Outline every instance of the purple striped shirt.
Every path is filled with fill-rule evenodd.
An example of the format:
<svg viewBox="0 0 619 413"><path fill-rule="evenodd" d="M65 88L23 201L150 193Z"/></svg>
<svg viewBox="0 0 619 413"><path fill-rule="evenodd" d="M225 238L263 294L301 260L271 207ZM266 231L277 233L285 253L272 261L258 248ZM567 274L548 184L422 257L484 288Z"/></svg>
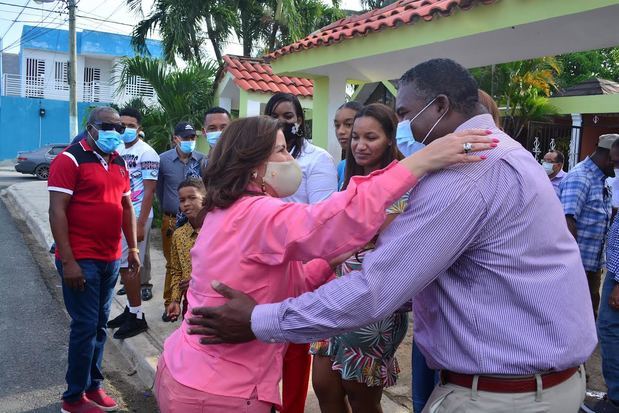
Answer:
<svg viewBox="0 0 619 413"><path fill-rule="evenodd" d="M543 169L521 145L497 129L490 115L480 115L466 121L457 129L490 128L501 141L497 149L487 152L488 159L479 163L458 165L427 176L412 190L408 208L380 236L376 250L366 256L361 270L327 283L316 291L279 303L256 306L252 315L252 330L261 341L310 342L356 328L384 318L413 297L415 338L430 367L464 373L522 375L553 370L562 370L583 363L593 351L597 341L587 282L577 245L567 228L561 205Z"/></svg>

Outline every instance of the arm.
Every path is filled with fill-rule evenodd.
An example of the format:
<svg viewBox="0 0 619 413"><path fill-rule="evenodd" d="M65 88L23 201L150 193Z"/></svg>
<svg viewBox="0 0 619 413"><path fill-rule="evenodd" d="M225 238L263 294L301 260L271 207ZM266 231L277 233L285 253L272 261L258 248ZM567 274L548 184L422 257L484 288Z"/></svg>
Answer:
<svg viewBox="0 0 619 413"><path fill-rule="evenodd" d="M138 252L134 250L137 249L136 223L134 211L129 189L122 198L121 202L123 209L122 231L125 237L129 249L128 256L128 266L131 276L138 274L141 265Z"/></svg>
<svg viewBox="0 0 619 413"><path fill-rule="evenodd" d="M376 251L367 255L361 270L327 283L314 292L280 303L255 306L251 316L251 325L255 336L264 341L282 341L307 342L342 333L381 319L393 312L451 266L467 249L484 223L485 205L479 192L473 187L453 186L442 191L435 191L441 185L432 185L432 177L425 178L429 181L412 196L414 207L410 208L388 227L380 238ZM442 234L451 234L448 242L442 242Z"/></svg>
<svg viewBox="0 0 619 413"><path fill-rule="evenodd" d="M155 190L157 182L153 180L144 180L144 196L141 207L139 216L137 220L137 241L140 242L144 240L146 229L145 227L148 220L149 216L152 206Z"/></svg>
<svg viewBox="0 0 619 413"><path fill-rule="evenodd" d="M171 300L180 303L182 296L182 292L179 285L182 279L182 273L178 251L179 246L178 239L179 232L176 230L172 237L172 243L170 251L170 261L169 265L171 285Z"/></svg>
<svg viewBox="0 0 619 413"><path fill-rule="evenodd" d="M312 291L334 278L334 270L329 264L329 263L321 259L315 259L303 265L303 278L305 289L305 291Z"/></svg>
<svg viewBox="0 0 619 413"><path fill-rule="evenodd" d="M577 239L577 221L585 205L589 186L588 181L585 175L577 172L573 173L573 174L566 176L560 185L560 198L564 211L568 228L574 239Z"/></svg>
<svg viewBox="0 0 619 413"><path fill-rule="evenodd" d="M307 177L306 184L309 203L314 204L330 197L333 193L337 191L338 187L337 171L330 155L321 151L314 164L312 165Z"/></svg>
<svg viewBox="0 0 619 413"><path fill-rule="evenodd" d="M164 185L163 187L164 177L163 179L164 173L163 162L160 162L158 174L158 178L156 184L156 188L155 193L162 213L166 211L163 211L163 199Z"/></svg>

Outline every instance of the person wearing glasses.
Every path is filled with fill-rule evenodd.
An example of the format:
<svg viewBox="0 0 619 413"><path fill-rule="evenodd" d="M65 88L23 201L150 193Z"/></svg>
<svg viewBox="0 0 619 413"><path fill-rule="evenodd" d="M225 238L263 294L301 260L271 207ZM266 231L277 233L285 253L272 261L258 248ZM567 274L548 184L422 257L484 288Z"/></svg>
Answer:
<svg viewBox="0 0 619 413"><path fill-rule="evenodd" d="M179 122L175 127L172 139L174 146L169 150L160 155L159 171L156 189L156 195L163 214L161 230L162 238L162 247L166 263L166 272L163 295L164 301L164 307L161 319L165 322L173 321L167 316L167 309L172 301L171 275L170 268L170 255L172 236L179 223L184 217L179 212L178 185L188 178L200 178L202 161L206 158L204 154L195 150L196 142L196 132L193 126L187 122Z"/></svg>
<svg viewBox="0 0 619 413"><path fill-rule="evenodd" d="M101 366L106 338L106 328L113 292L119 273L121 253L121 233L126 237L128 248L128 260L129 276L137 276L141 265L137 246L136 221L131 196L129 174L125 162L116 150L122 143L121 135L125 132L118 113L111 107L98 107L91 112L88 120L87 137L65 149L51 163L48 185L50 198L49 219L56 246L56 266L61 277L64 302L71 321L68 351L67 389L63 395L62 411L67 413L116 409L117 404L102 388L103 375Z"/></svg>
<svg viewBox="0 0 619 413"><path fill-rule="evenodd" d="M568 173L560 184L560 197L569 230L578 243L583 264L586 274L594 313L596 320L600 301L600 290L602 269L605 265L604 252L604 245L612 213L612 201L611 192L606 183L607 177L615 177L614 166L616 161L619 166L619 148L610 149L612 145L617 138L616 134L600 135L595 152L573 168Z"/></svg>

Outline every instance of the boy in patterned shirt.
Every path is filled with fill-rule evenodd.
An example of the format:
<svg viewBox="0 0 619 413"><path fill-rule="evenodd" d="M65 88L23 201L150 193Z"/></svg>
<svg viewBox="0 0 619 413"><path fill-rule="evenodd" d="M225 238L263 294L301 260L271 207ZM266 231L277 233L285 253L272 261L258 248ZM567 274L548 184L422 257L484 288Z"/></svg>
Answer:
<svg viewBox="0 0 619 413"><path fill-rule="evenodd" d="M203 182L196 178L189 178L181 183L178 188L180 211L188 218L188 222L176 229L172 237L170 255L171 295L172 302L167 306L167 316L172 321L176 321L180 315L184 316L187 307L186 300L186 293L191 277L192 269L190 251L194 244L200 230L202 222L199 218L206 192ZM183 307L181 312L181 301L183 301Z"/></svg>

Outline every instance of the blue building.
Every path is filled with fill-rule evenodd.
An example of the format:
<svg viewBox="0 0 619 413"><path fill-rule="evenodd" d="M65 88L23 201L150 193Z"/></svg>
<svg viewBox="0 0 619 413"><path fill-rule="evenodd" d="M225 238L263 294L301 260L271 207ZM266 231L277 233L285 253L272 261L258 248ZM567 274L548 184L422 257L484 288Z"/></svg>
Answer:
<svg viewBox="0 0 619 413"><path fill-rule="evenodd" d="M29 26L24 26L21 35L21 48L19 54L3 54L0 88L0 160L15 158L17 151L33 150L47 143L69 142L69 86L68 80L69 54L68 31L64 30ZM116 64L121 57L136 55L130 44L130 36L86 30L77 33L77 79L78 120L84 120L90 107L112 103L121 104L137 97L142 97L148 105L156 103L156 96L151 86L144 79L133 77L129 79L127 89L117 94L114 79L119 74ZM152 57L162 57L162 46L159 41L147 40L147 46Z"/></svg>

